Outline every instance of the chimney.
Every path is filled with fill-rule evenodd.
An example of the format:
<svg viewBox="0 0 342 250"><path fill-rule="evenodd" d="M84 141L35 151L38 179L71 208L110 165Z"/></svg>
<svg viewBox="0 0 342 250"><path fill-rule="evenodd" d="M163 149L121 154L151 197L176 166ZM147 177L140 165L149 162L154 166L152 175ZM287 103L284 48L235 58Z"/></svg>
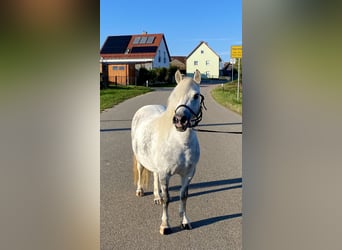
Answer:
<svg viewBox="0 0 342 250"><path fill-rule="evenodd" d="M142 34L145 35L147 34L147 31L143 31Z"/></svg>

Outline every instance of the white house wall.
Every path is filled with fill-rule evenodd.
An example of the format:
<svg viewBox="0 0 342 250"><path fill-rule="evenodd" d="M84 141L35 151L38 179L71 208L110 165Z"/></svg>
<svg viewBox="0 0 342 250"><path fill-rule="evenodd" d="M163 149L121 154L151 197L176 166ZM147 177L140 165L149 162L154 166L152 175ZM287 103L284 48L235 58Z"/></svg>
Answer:
<svg viewBox="0 0 342 250"><path fill-rule="evenodd" d="M203 43L187 58L186 65L187 74L192 75L196 70L197 69L201 72L202 76L206 76L208 78L219 78L219 72L220 64L218 55L213 52L205 43ZM199 64L195 65L195 61L199 62L197 63Z"/></svg>
<svg viewBox="0 0 342 250"><path fill-rule="evenodd" d="M163 38L158 49L155 57L153 63L153 68L160 68L162 67L169 68L170 60L166 47L166 45L164 40Z"/></svg>

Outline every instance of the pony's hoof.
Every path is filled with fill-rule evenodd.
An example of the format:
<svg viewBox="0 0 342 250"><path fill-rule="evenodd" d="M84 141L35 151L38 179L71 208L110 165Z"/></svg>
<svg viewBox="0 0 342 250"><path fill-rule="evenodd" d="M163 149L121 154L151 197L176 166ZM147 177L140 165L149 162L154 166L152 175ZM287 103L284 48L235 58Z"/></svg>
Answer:
<svg viewBox="0 0 342 250"><path fill-rule="evenodd" d="M167 227L160 227L160 234L163 235L167 235L172 233L172 232L171 228Z"/></svg>
<svg viewBox="0 0 342 250"><path fill-rule="evenodd" d="M191 224L185 224L181 223L181 229L186 230L191 230L192 229Z"/></svg>
<svg viewBox="0 0 342 250"><path fill-rule="evenodd" d="M140 197L144 196L144 192L143 189L138 189L140 190L136 190L136 196Z"/></svg>
<svg viewBox="0 0 342 250"><path fill-rule="evenodd" d="M162 203L162 200L159 198L155 198L154 200L154 204L159 205L163 204Z"/></svg>

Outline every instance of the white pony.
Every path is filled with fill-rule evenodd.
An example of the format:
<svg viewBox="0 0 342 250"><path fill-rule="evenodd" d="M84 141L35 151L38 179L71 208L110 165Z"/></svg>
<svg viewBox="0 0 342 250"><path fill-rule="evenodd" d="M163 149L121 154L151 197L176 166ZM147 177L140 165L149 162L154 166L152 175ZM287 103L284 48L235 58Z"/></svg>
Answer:
<svg viewBox="0 0 342 250"><path fill-rule="evenodd" d="M148 181L148 176L149 172L153 172L154 176L154 204L163 204L162 222L160 228L160 234L171 234L170 226L168 220L168 206L170 199L168 190L169 180L172 175L177 174L181 176L180 202L179 213L182 219L181 224L182 229L191 229L191 225L189 220L186 215L186 203L188 195L188 187L195 173L196 165L199 160L200 154L200 149L196 133L192 128L200 122L202 117L202 110L204 98L200 93L200 88L201 74L197 69L193 78L187 77L183 79L179 71L176 72L175 77L177 85L169 96L167 107L160 105L148 105L141 108L134 115L131 128L132 146L134 154L133 167L135 182L137 186L136 195L140 197L144 195L143 187Z"/></svg>

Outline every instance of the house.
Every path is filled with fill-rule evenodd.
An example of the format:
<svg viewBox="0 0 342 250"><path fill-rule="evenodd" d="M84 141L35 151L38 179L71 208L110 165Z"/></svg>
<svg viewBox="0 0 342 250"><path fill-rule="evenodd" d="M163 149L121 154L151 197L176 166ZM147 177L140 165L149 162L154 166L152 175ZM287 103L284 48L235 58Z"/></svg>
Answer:
<svg viewBox="0 0 342 250"><path fill-rule="evenodd" d="M196 70L197 68L201 73L203 78L219 78L220 66L222 61L220 57L214 50L209 47L207 42L201 41L197 47L187 56L186 63L186 74L192 76Z"/></svg>
<svg viewBox="0 0 342 250"><path fill-rule="evenodd" d="M170 63L170 55L164 34L147 34L147 32L143 32L142 34L132 35L108 36L100 51L100 62L102 66L102 78L109 83L113 83L125 85L132 84L136 84L139 70L141 68L145 68L149 70L156 68L161 68L163 67L168 68Z"/></svg>
<svg viewBox="0 0 342 250"><path fill-rule="evenodd" d="M170 65L171 66L175 67L181 71L181 73L185 74L186 72L186 57L184 56L171 56L171 60Z"/></svg>

